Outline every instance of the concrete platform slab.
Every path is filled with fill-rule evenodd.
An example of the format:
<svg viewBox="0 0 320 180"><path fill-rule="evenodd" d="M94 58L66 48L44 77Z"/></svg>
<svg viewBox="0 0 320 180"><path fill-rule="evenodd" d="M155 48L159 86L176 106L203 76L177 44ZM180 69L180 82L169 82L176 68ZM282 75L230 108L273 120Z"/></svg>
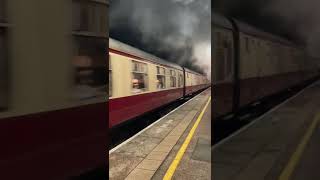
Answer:
<svg viewBox="0 0 320 180"><path fill-rule="evenodd" d="M195 160L202 161L206 161L210 163L211 161L211 140L206 139L202 138L198 138L197 141L196 148L194 150L191 158Z"/></svg>
<svg viewBox="0 0 320 180"><path fill-rule="evenodd" d="M125 154L119 153L115 153L111 156L109 156L109 177L110 179L119 180L121 179L122 180L126 178L127 174L129 174L143 159L142 157L130 156Z"/></svg>

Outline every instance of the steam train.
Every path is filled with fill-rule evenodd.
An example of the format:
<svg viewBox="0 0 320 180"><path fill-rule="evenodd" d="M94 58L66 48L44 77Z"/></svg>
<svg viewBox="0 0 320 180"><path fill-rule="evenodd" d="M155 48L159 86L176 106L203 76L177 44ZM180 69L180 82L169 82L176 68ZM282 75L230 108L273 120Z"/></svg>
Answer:
<svg viewBox="0 0 320 180"><path fill-rule="evenodd" d="M169 62L142 51L113 39L109 38L109 128L114 127L155 109L195 92L210 86L209 82L205 75L200 74L191 70Z"/></svg>
<svg viewBox="0 0 320 180"><path fill-rule="evenodd" d="M235 19L225 17L212 12L212 45L213 49L212 56L212 63L213 95L215 100L213 107L213 118L217 120L223 117L231 117L240 110L253 104L265 98L299 84L316 79L319 75L319 69L315 61L308 57L303 47L300 46L285 39L257 29Z"/></svg>

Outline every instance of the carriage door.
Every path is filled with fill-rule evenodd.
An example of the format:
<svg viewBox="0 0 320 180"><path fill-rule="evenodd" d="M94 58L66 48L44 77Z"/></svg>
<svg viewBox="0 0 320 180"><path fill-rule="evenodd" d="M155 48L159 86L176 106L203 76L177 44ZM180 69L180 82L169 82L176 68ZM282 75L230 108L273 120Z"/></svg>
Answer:
<svg viewBox="0 0 320 180"><path fill-rule="evenodd" d="M214 88L214 92L216 100L216 115L221 115L231 111L233 103L233 75L232 71L233 59L233 51L232 36L232 32L225 31L215 32L215 39L216 43L215 50L216 50L214 66L214 75L217 77L213 77L215 83Z"/></svg>

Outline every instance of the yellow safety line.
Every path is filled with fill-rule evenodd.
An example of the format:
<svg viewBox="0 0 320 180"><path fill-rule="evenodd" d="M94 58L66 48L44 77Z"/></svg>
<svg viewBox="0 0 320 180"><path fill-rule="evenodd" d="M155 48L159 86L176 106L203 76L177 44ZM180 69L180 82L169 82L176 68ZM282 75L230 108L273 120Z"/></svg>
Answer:
<svg viewBox="0 0 320 180"><path fill-rule="evenodd" d="M279 175L279 180L289 180L293 172L301 157L303 152L311 137L319 122L320 118L320 114L317 115L311 125L309 127L307 131L304 135L296 150L292 156L291 157L288 163L285 168L282 172L280 176Z"/></svg>
<svg viewBox="0 0 320 180"><path fill-rule="evenodd" d="M163 179L164 180L171 180L172 177L183 156L198 126L203 116L205 111L209 104L211 100L211 96L209 96L209 98L205 106L200 114L197 119L193 126L184 142L180 148L178 152L166 173Z"/></svg>

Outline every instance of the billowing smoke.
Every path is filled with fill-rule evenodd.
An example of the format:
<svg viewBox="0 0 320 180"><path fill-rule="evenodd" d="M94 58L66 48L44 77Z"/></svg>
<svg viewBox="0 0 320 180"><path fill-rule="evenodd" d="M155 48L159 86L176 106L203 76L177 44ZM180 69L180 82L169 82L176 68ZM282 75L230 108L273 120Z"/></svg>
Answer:
<svg viewBox="0 0 320 180"><path fill-rule="evenodd" d="M320 0L277 0L279 1L274 1L269 4L264 10L268 13L275 14L280 17L290 24L295 24L295 29L294 29L297 33L304 41L307 46L307 49L311 55L320 57L320 52L319 54L320 46L320 13L319 9L320 5Z"/></svg>
<svg viewBox="0 0 320 180"><path fill-rule="evenodd" d="M210 0L111 0L109 18L110 16L110 37L114 38L150 53L167 60L184 66L201 73L206 73L210 78L211 70L211 5Z"/></svg>
<svg viewBox="0 0 320 180"><path fill-rule="evenodd" d="M285 37L302 45L306 45L307 51L314 56L320 56L319 50L320 46L320 11L318 10L320 6L320 0L271 0L267 1L259 0L214 0L213 4L213 10L244 20L265 30Z"/></svg>

